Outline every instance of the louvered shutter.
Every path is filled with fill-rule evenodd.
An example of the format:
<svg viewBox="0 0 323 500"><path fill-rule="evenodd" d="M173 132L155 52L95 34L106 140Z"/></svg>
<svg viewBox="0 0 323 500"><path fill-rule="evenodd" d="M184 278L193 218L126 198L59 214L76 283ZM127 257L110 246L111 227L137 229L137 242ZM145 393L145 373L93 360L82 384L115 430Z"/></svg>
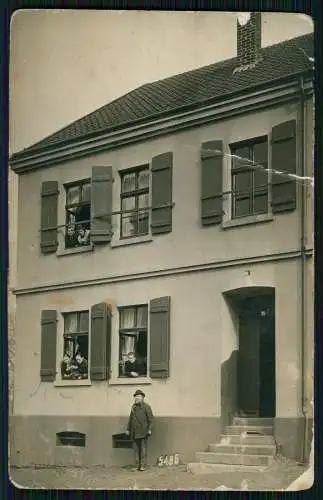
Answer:
<svg viewBox="0 0 323 500"><path fill-rule="evenodd" d="M56 310L43 310L41 313L41 356L40 377L42 382L53 382L56 377L56 353L57 331L57 314Z"/></svg>
<svg viewBox="0 0 323 500"><path fill-rule="evenodd" d="M202 225L220 224L222 220L223 209L222 204L222 192L223 188L222 184L223 180L223 141L221 140L202 142L201 151L201 219Z"/></svg>
<svg viewBox="0 0 323 500"><path fill-rule="evenodd" d="M111 328L111 314L107 303L100 303L92 306L91 311L90 357L90 376L91 380L107 380L110 375Z"/></svg>
<svg viewBox="0 0 323 500"><path fill-rule="evenodd" d="M57 226L58 208L58 197L59 193L57 181L47 181L42 183L41 192L41 233L40 248L42 253L45 254L56 252L58 244Z"/></svg>
<svg viewBox="0 0 323 500"><path fill-rule="evenodd" d="M280 124L272 128L272 169L292 174L296 174L296 120L292 120ZM273 213L280 213L294 210L296 207L296 181L292 178L278 174L273 173L272 178L272 209Z"/></svg>
<svg viewBox="0 0 323 500"><path fill-rule="evenodd" d="M153 378L163 379L169 377L170 340L170 297L153 298L150 302L150 377Z"/></svg>
<svg viewBox="0 0 323 500"><path fill-rule="evenodd" d="M152 201L151 224L151 230L153 235L171 232L172 230L172 210L173 206L172 193L173 161L173 152L167 152L154 157L152 160Z"/></svg>
<svg viewBox="0 0 323 500"><path fill-rule="evenodd" d="M91 240L94 244L109 243L112 237L112 198L113 172L111 166L94 166L92 170L91 201Z"/></svg>

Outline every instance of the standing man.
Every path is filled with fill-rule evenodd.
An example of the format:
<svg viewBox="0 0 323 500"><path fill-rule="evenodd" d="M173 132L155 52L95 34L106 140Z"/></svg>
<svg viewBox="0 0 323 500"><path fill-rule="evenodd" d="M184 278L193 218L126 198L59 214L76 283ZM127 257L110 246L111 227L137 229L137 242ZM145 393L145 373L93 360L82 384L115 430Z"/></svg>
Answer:
<svg viewBox="0 0 323 500"><path fill-rule="evenodd" d="M134 403L131 410L127 428L126 434L130 436L133 442L133 446L135 457L136 468L134 470L144 471L147 464L147 446L148 438L151 434L151 430L153 419L153 414L150 406L144 401L145 395L141 390L137 390L134 394Z"/></svg>

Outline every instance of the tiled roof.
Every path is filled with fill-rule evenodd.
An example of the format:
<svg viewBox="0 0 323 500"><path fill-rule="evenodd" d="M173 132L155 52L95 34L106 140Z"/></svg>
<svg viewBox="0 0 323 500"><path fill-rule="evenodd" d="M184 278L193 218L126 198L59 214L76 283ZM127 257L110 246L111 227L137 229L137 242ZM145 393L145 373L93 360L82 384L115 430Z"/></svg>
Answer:
<svg viewBox="0 0 323 500"><path fill-rule="evenodd" d="M234 73L237 63L237 58L229 59L151 83L146 84L111 102L67 126L35 144L13 155L11 160L17 160L31 154L45 150L52 150L66 144L138 123L144 123L161 116L170 115L180 110L197 108L202 105L233 95L249 91L258 86L267 86L283 78L287 78L311 69L312 65L307 56L312 57L314 51L313 34L308 34L276 44L262 49L262 60L254 68Z"/></svg>

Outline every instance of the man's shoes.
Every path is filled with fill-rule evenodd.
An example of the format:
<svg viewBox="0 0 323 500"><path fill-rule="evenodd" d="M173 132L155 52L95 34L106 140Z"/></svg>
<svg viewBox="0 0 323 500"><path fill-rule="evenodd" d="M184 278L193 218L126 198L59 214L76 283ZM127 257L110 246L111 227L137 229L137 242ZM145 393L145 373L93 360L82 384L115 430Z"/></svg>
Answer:
<svg viewBox="0 0 323 500"><path fill-rule="evenodd" d="M144 471L147 469L143 466L142 465L139 469L139 471Z"/></svg>

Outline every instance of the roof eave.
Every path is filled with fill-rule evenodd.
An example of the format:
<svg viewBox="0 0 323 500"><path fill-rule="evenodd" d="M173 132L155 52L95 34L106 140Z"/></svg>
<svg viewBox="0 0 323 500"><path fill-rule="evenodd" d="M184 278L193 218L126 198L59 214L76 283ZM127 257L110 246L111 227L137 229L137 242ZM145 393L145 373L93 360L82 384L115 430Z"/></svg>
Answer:
<svg viewBox="0 0 323 500"><path fill-rule="evenodd" d="M223 96L198 102L171 110L153 115L150 119L137 120L109 129L103 129L100 134L96 133L88 134L71 141L66 141L57 145L50 146L31 151L30 154L24 154L24 150L11 156L9 161L12 170L19 173L25 170L24 166L34 161L38 162L41 157L47 156L60 157L68 149L80 147L88 143L89 147L89 152L84 151L83 156L92 153L91 142L124 133L129 134L145 127L186 115L196 114L208 108L219 108L221 104L225 105L228 101L237 101L241 104L260 94L265 98L272 91L278 90L290 85L295 85L301 77L308 82L313 82L313 69L309 68L304 71L298 72L280 79L262 84L249 88ZM32 168L27 169L32 171Z"/></svg>

